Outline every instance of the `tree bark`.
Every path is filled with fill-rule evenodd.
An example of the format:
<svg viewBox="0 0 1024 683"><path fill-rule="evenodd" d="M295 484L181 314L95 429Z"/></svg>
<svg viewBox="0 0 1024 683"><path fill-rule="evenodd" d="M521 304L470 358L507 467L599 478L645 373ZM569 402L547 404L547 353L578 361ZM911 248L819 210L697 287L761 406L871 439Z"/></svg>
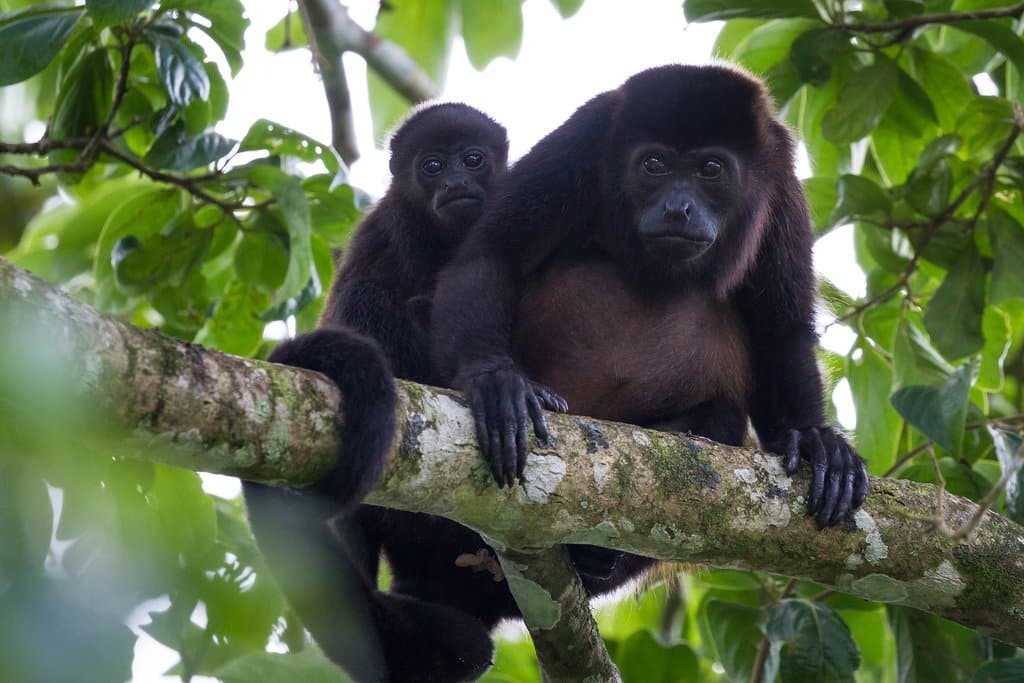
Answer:
<svg viewBox="0 0 1024 683"><path fill-rule="evenodd" d="M702 439L565 415L548 415L554 444L532 450L522 486L498 489L476 448L472 417L457 393L400 381L399 429L386 471L367 501L373 504L445 516L481 532L497 551L535 551L566 543L594 544L664 559L767 572L816 582L866 600L905 605L938 615L1017 646L1024 645L1024 529L996 513L988 513L971 541L948 539L919 518L933 513L937 491L932 485L876 478L865 506L839 527L819 532L803 513L808 471L787 477L777 457L752 448L728 447ZM317 374L213 352L108 318L0 259L0 331L23 325L43 326L67 366L65 381L77 401L89 402L117 421L122 433L118 447L122 455L267 482L310 483L325 472L337 451L338 390ZM969 500L949 495L943 510L947 527L958 528L978 507Z"/></svg>

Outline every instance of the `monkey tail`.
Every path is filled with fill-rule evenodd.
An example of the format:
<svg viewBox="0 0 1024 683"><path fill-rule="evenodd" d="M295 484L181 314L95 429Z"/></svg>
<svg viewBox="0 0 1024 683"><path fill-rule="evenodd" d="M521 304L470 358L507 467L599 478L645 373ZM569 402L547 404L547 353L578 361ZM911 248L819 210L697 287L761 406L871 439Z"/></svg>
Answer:
<svg viewBox="0 0 1024 683"><path fill-rule="evenodd" d="M379 478L394 439L397 396L390 364L376 341L344 327L324 327L280 344L270 355L269 361L321 372L341 389L345 418L341 433L342 446L334 466L323 479L306 489L267 486L253 482L242 482L252 529L267 565L293 609L332 660L341 665L358 681L387 681L389 677L379 625L380 595L375 589L377 547L368 547L362 528L350 513Z"/></svg>

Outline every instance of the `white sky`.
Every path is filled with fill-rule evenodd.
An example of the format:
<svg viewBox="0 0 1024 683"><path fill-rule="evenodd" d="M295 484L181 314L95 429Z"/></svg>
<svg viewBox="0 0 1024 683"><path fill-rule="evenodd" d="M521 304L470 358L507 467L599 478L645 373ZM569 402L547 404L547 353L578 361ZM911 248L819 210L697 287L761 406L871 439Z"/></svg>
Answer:
<svg viewBox="0 0 1024 683"><path fill-rule="evenodd" d="M680 0L633 0L629 3L588 0L574 17L564 21L548 0L525 0L523 42L516 60L500 58L478 73L469 63L460 38L452 51L449 74L440 99L464 101L485 111L508 128L512 161L520 156L594 94L616 87L631 75L646 68L672 62L700 63L709 61L720 23L686 25ZM285 1L245 0L245 7L252 24L246 35L245 68L230 85L230 106L226 120L217 130L239 140L257 118L268 118L329 144L330 125L322 88L306 49L271 55L263 47L265 32L284 16ZM345 64L353 101L357 136L362 158L351 167L351 183L379 197L388 184L387 155L374 147L366 89L366 65L357 55L346 55ZM816 266L852 295L864 294L864 277L852 263L853 245L851 229L840 229L819 242L815 251ZM176 681L159 675L176 661L175 654L146 637L137 646L133 682ZM348 0L350 15L362 25L372 29L379 0ZM825 336L824 345L843 354L849 350L853 335L836 326ZM204 476L204 486L223 495L238 491L237 479ZM836 396L842 422L850 427L854 420L848 389L841 388Z"/></svg>

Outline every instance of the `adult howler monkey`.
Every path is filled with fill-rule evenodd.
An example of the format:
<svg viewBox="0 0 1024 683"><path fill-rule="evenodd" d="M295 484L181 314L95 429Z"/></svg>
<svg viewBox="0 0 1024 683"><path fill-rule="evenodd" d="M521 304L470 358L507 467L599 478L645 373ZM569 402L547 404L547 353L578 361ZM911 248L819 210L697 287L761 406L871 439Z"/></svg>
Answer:
<svg viewBox="0 0 1024 683"><path fill-rule="evenodd" d="M496 178L506 171L508 141L504 127L468 105L450 103L420 108L392 135L390 168L394 177L388 191L357 229L333 285L318 329L277 346L269 360L321 372L338 385L346 402L343 450L329 475L309 489L301 491L244 483L252 527L264 556L290 603L326 653L359 681L452 681L478 677L490 664L493 648L484 625L468 611L455 609L466 592L500 595L492 600L511 602L505 584L454 563L459 556L476 554L487 546L476 533L444 518L357 505L380 476L394 433L395 392L392 375L424 383L441 384L430 362L427 328L435 278L481 213ZM537 415L541 406L565 411L565 401L542 385L531 384ZM380 550L387 555L394 575L390 594L376 591Z"/></svg>
<svg viewBox="0 0 1024 683"><path fill-rule="evenodd" d="M822 383L815 358L813 236L802 188L794 173L794 143L788 130L774 118L771 101L759 82L731 67L671 65L640 72L615 90L598 95L534 147L503 179L486 211L438 282L432 316L438 367L466 395L476 416L480 445L499 485L521 477L529 445L523 395L530 392L524 373L563 394L571 412L672 431L687 431L729 444L742 444L749 416L764 448L782 455L786 470L793 474L802 458L814 471L806 506L821 528L835 523L862 503L869 488L865 464L838 432L825 424ZM633 557L617 575L635 573L645 562Z"/></svg>

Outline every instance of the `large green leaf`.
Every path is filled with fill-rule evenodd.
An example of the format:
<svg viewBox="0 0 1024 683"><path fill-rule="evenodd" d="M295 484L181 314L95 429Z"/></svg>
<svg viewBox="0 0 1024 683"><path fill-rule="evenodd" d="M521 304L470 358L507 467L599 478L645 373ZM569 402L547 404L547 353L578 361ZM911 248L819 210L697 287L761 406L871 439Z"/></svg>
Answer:
<svg viewBox="0 0 1024 683"><path fill-rule="evenodd" d="M1010 24L997 20L974 20L951 23L951 26L962 31L978 36L990 44L1017 69L1018 76L1024 78L1024 42L1014 30Z"/></svg>
<svg viewBox="0 0 1024 683"><path fill-rule="evenodd" d="M42 8L0 18L0 87L22 81L42 71L60 51L83 13L81 8Z"/></svg>
<svg viewBox="0 0 1024 683"><path fill-rule="evenodd" d="M624 681L643 681L647 683L676 683L682 681L695 681L699 679L700 669L696 654L688 645L682 644L666 647L656 641L648 630L638 630L620 645L616 652L615 661L619 668Z"/></svg>
<svg viewBox="0 0 1024 683"><path fill-rule="evenodd" d="M268 51L276 52L306 47L310 44L298 11L291 11L276 24L267 31L265 38L264 46Z"/></svg>
<svg viewBox="0 0 1024 683"><path fill-rule="evenodd" d="M257 316L267 306L267 295L237 280L230 285L228 290L216 304L213 315L196 335L195 342L228 353L244 356L252 356L261 344L265 323Z"/></svg>
<svg viewBox="0 0 1024 683"><path fill-rule="evenodd" d="M265 150L273 154L294 157L311 163L321 160L331 174L338 174L342 169L343 163L333 148L289 128L265 119L260 119L252 124L239 146L239 152Z"/></svg>
<svg viewBox="0 0 1024 683"><path fill-rule="evenodd" d="M989 431L992 437L1001 471L1004 474L1011 469L1017 469L1016 474L1008 480L1005 488L1006 504L1006 514L1017 523L1024 523L1024 470L1019 469L1019 459L1024 442L1024 437L1020 434L990 426Z"/></svg>
<svg viewBox="0 0 1024 683"><path fill-rule="evenodd" d="M847 174L840 177L837 182L837 189L838 199L830 219L831 224L837 225L862 219L873 219L880 222L892 210L892 201L883 189L873 181L864 176Z"/></svg>
<svg viewBox="0 0 1024 683"><path fill-rule="evenodd" d="M153 5L153 0L86 0L87 9L97 26L104 27L125 22Z"/></svg>
<svg viewBox="0 0 1024 683"><path fill-rule="evenodd" d="M914 385L902 387L892 394L891 402L900 415L924 434L948 451L956 453L959 449L965 428L969 393L977 365L973 362L968 362L957 368L946 382L938 386L930 385Z"/></svg>
<svg viewBox="0 0 1024 683"><path fill-rule="evenodd" d="M865 457L872 472L879 474L886 471L895 461L899 447L902 424L901 418L888 401L892 386L892 369L879 352L869 345L861 343L859 359L848 359L846 371L857 415L857 424L855 433L857 450Z"/></svg>
<svg viewBox="0 0 1024 683"><path fill-rule="evenodd" d="M795 65L802 81L819 87L825 84L831 75L832 65L842 53L852 48L847 34L830 28L815 28L804 33L792 41L788 55Z"/></svg>
<svg viewBox="0 0 1024 683"><path fill-rule="evenodd" d="M522 0L461 0L462 33L467 54L472 64L476 69L481 70L494 59L501 56L515 59L521 46L523 29Z"/></svg>
<svg viewBox="0 0 1024 683"><path fill-rule="evenodd" d="M981 657L977 635L940 618L904 607L888 606L889 620L896 644L897 658L896 683L958 683L964 680L963 671L973 671Z"/></svg>
<svg viewBox="0 0 1024 683"><path fill-rule="evenodd" d="M984 345L985 339L982 330L982 318L985 306L986 273L982 258L972 244L953 265L929 303L924 318L924 324L937 349L949 360L956 360L979 351Z"/></svg>
<svg viewBox="0 0 1024 683"><path fill-rule="evenodd" d="M235 252L235 269L241 282L269 292L274 290L283 284L288 270L288 250L286 242L286 236L278 233L276 221L270 220L268 213L261 213L256 220L244 233Z"/></svg>
<svg viewBox="0 0 1024 683"><path fill-rule="evenodd" d="M860 654L847 626L835 611L826 605L803 600L786 599L771 610L766 623L766 634L774 646L780 648L780 672L783 681L853 681L855 672L860 666Z"/></svg>
<svg viewBox="0 0 1024 683"><path fill-rule="evenodd" d="M954 368L934 348L928 339L914 323L905 316L900 317L893 343L894 387L899 388L915 385L939 385L945 382L953 372Z"/></svg>
<svg viewBox="0 0 1024 683"><path fill-rule="evenodd" d="M754 661L763 635L757 626L760 615L759 609L712 598L706 603L705 614L714 644L717 656L730 680L739 681L749 681ZM774 670L778 663L777 653L771 653L766 669ZM774 676L766 676L764 680L773 680Z"/></svg>
<svg viewBox="0 0 1024 683"><path fill-rule="evenodd" d="M993 244L993 250L995 257L989 293L990 300L995 303L1016 299L1024 299L1024 227L1009 213L994 202L988 208L989 227Z"/></svg>
<svg viewBox="0 0 1024 683"><path fill-rule="evenodd" d="M1024 658L1017 657L994 660L986 663L975 672L972 683L1019 683L1024 680Z"/></svg>
<svg viewBox="0 0 1024 683"><path fill-rule="evenodd" d="M246 16L241 0L162 0L161 7L185 10L206 17L208 23L196 23L195 26L209 35L220 48L229 64L233 76L239 72L243 65L242 52L244 48L244 34L250 23Z"/></svg>
<svg viewBox="0 0 1024 683"><path fill-rule="evenodd" d="M201 62L181 39L173 39L157 31L149 31L147 34L153 46L157 73L172 103L180 107L186 106L194 99L204 100L209 97L211 85L207 74Z"/></svg>
<svg viewBox="0 0 1024 683"><path fill-rule="evenodd" d="M935 108L936 117L944 130L955 130L954 125L966 105L975 97L968 79L956 65L943 55L914 46L910 52L916 77L921 86L928 95Z"/></svg>
<svg viewBox="0 0 1024 683"><path fill-rule="evenodd" d="M827 139L836 144L845 144L854 142L866 136L879 124L889 107L896 91L899 75L899 70L894 61L879 55L874 63L858 70L842 85L836 106L825 114L822 124L822 132Z"/></svg>
<svg viewBox="0 0 1024 683"><path fill-rule="evenodd" d="M276 214L287 229L288 240L289 262L286 278L283 284L272 301L273 305L285 303L290 299L296 299L310 282L312 259L310 239L311 235L311 217L308 203L299 180L282 172L278 169L267 166L251 166L246 169L245 173L252 182L269 190L275 202L272 211Z"/></svg>
<svg viewBox="0 0 1024 683"><path fill-rule="evenodd" d="M159 169L175 171L188 171L208 166L228 154L234 147L236 142L214 132L207 132L191 138L186 133L184 125L177 124L164 132L153 144L145 156L145 161L150 165Z"/></svg>
<svg viewBox="0 0 1024 683"><path fill-rule="evenodd" d="M813 0L688 0L683 4L687 21L698 22L724 20L740 18L765 19L799 17L819 19L820 16Z"/></svg>

